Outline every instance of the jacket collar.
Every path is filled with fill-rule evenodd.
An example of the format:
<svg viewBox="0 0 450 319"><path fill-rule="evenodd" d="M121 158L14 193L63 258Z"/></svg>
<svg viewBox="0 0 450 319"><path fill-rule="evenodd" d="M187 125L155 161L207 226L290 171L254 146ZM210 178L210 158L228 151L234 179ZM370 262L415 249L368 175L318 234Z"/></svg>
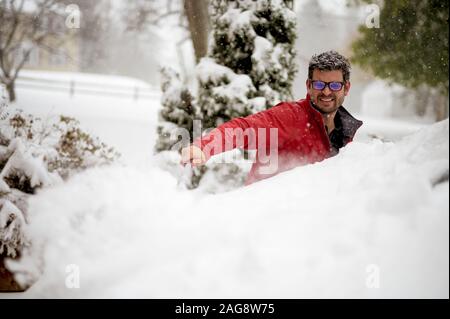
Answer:
<svg viewBox="0 0 450 319"><path fill-rule="evenodd" d="M341 122L342 126L342 133L345 137L353 139L354 136L363 123L363 122L355 118L341 105L338 109L337 112L336 116L338 116ZM316 111L319 113L322 113L317 108L312 102L308 93L306 97L306 98L309 102L310 106Z"/></svg>
<svg viewBox="0 0 450 319"><path fill-rule="evenodd" d="M342 125L342 131L344 136L350 138L354 139L353 138L356 133L357 130L362 126L363 122L355 118L342 106L340 106L337 111L339 114Z"/></svg>

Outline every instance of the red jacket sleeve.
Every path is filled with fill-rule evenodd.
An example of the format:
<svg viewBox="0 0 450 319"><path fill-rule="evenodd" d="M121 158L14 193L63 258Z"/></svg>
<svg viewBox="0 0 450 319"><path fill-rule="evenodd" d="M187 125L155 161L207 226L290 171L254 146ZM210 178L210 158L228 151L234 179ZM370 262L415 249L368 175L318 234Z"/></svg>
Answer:
<svg viewBox="0 0 450 319"><path fill-rule="evenodd" d="M276 147L281 147L286 138L289 134L289 126L296 120L290 109L286 107L285 103L282 103L270 109L242 118L236 118L225 123L214 129L208 134L194 141L194 145L200 147L208 160L211 156L237 148L250 149L255 149L263 147L268 148L275 146L274 140L276 137Z"/></svg>

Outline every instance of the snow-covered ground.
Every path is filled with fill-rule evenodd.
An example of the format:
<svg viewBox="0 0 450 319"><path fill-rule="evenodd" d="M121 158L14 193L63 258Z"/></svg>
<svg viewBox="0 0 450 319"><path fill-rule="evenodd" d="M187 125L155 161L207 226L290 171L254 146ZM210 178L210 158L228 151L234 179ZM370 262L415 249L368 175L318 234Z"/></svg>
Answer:
<svg viewBox="0 0 450 319"><path fill-rule="evenodd" d="M28 233L33 243L33 249L21 262L9 264L17 271L18 279L40 278L22 297L189 298L317 298L417 298L449 298L449 180L438 183L449 167L449 120L433 125L355 115L366 123L356 137L338 156L317 164L297 168L253 185L222 194L207 194L201 190L187 191L178 187L176 178L159 168L152 154L159 101L87 96L70 97L64 93L51 93L19 88L16 107L44 116L52 116L61 112L77 117L85 127L123 153L122 164L89 170L60 185L41 191L31 199Z"/></svg>
<svg viewBox="0 0 450 319"><path fill-rule="evenodd" d="M114 146L122 155L122 162L133 165L146 161L152 156L156 130L155 130L159 105L159 92L155 91L154 98L141 98L135 101L131 89L129 95L118 96L114 95L77 93L71 98L68 87L64 90L49 90L34 88L23 87L18 83L18 102L11 106L39 116L44 120L62 114L74 117L80 121L83 128L94 135L98 136L109 145ZM139 80L123 77L74 73L24 71L21 76L36 77L49 80L75 81L85 86L95 82L116 91L118 87L127 87L132 88L136 86L142 89L153 90L156 89Z"/></svg>

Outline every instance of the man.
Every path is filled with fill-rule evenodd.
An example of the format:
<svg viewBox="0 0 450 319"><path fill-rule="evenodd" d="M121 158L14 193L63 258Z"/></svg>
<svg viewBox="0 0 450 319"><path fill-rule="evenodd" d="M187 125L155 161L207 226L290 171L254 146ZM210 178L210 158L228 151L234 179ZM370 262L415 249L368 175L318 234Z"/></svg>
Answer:
<svg viewBox="0 0 450 319"><path fill-rule="evenodd" d="M256 160L247 178L247 185L287 170L297 166L321 161L337 154L341 148L353 140L355 133L363 123L354 118L342 105L350 89L350 63L345 57L334 51L328 51L312 57L309 64L308 75L306 82L307 94L306 99L295 102L283 102L267 110L242 118L236 118L216 128L206 135L197 140L190 146L182 149L181 164L204 165L210 157L224 151L228 151L234 148L256 149ZM277 166L275 170L264 170L267 160L266 156L268 151L276 154L276 159ZM270 129L275 130L277 135L271 135ZM229 133L234 131L239 133Z"/></svg>

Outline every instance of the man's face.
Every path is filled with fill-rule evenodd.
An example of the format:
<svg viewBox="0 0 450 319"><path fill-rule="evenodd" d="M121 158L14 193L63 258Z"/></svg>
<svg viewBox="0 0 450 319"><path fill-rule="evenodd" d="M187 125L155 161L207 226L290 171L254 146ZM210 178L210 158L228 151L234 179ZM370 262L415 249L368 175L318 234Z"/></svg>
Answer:
<svg viewBox="0 0 450 319"><path fill-rule="evenodd" d="M307 89L312 101L323 113L330 114L334 112L343 104L345 97L348 93L350 89L350 82L345 83L340 91L332 91L327 84L324 89L320 90L314 89L312 85L312 81L333 82L344 82L343 75L341 70L325 71L321 71L316 68L313 72L312 80L308 79L306 82Z"/></svg>

